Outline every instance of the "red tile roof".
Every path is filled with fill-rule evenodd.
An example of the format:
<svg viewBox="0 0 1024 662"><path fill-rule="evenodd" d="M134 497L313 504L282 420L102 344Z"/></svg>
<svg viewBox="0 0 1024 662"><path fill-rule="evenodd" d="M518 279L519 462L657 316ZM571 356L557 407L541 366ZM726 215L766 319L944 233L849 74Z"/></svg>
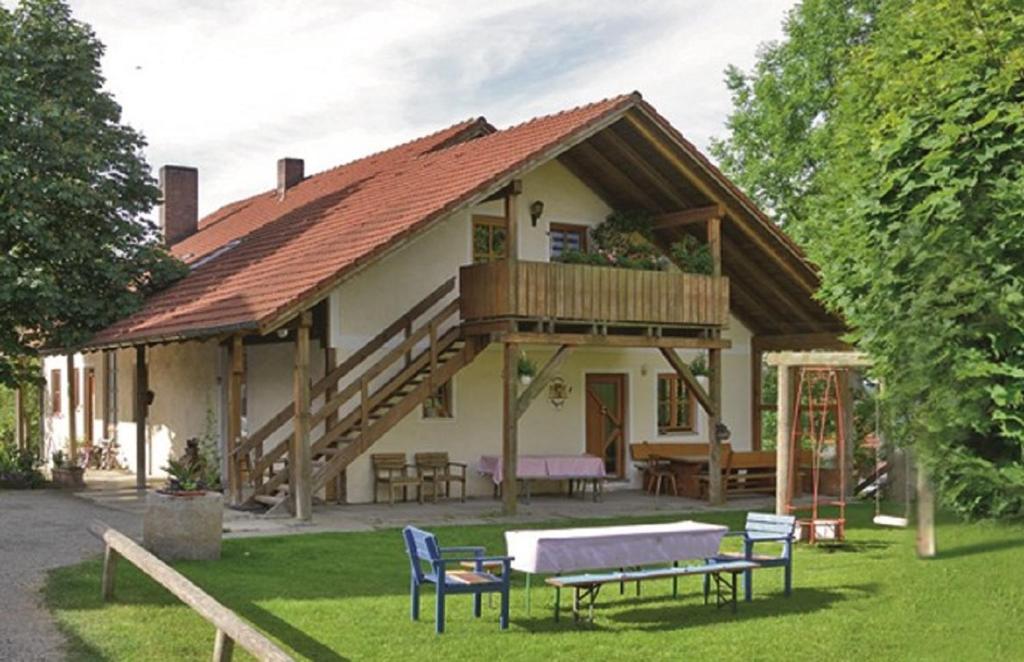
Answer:
<svg viewBox="0 0 1024 662"><path fill-rule="evenodd" d="M459 207L476 195L499 185L574 136L617 116L640 101L639 93L612 98L495 131L481 118L463 122L431 135L309 177L291 189L280 200L275 189L228 205L202 219L197 233L172 246L173 253L194 267L188 276L148 299L141 310L100 332L89 344L93 347L203 336L234 330L255 329L273 322L298 302L320 295L348 270L373 258L393 243Z"/></svg>

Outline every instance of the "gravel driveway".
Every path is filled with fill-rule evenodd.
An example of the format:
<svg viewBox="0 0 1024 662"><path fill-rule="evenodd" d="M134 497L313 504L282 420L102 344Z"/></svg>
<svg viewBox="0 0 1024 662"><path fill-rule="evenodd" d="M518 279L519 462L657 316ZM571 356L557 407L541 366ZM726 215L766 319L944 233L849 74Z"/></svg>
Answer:
<svg viewBox="0 0 1024 662"><path fill-rule="evenodd" d="M49 613L42 604L41 590L47 570L74 563L102 552L102 546L85 528L93 518L98 518L134 537L141 533L141 517L129 512L111 509L57 490L0 491L0 594L3 600L3 616L0 620L0 660L64 660L63 639Z"/></svg>

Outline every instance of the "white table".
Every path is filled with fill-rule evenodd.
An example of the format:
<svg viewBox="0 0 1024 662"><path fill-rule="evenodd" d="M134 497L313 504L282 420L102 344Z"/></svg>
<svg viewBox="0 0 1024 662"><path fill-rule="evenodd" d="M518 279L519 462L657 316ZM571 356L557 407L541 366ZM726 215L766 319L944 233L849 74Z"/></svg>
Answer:
<svg viewBox="0 0 1024 662"><path fill-rule="evenodd" d="M606 476L603 459L593 455L519 455L516 459L516 478L524 483L527 503L530 498L529 480L569 480L570 497L574 481L582 481L584 493L586 481L592 481L595 502L600 494L600 483ZM503 457L498 455L482 455L477 467L481 474L490 476L495 486L495 495L504 478Z"/></svg>
<svg viewBox="0 0 1024 662"><path fill-rule="evenodd" d="M718 553L722 539L728 530L726 526L687 520L673 523L539 530L518 530L506 532L507 554L514 557L511 568L527 573L527 606L529 612L529 592L530 578L533 573L557 573L637 566L713 557Z"/></svg>

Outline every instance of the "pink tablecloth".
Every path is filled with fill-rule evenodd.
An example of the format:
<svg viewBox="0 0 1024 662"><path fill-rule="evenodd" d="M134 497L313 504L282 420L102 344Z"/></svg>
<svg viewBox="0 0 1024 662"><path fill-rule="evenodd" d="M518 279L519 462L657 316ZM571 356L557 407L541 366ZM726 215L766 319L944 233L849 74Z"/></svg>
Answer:
<svg viewBox="0 0 1024 662"><path fill-rule="evenodd" d="M682 521L673 523L544 530L506 531L507 553L514 558L511 568L531 573L557 573L625 567L713 557L717 552L728 527L692 521Z"/></svg>
<svg viewBox="0 0 1024 662"><path fill-rule="evenodd" d="M588 455L522 455L517 457L517 479L584 479L605 477L604 463L599 457ZM480 458L478 468L480 473L491 476L495 484L500 484L503 479L503 457L494 455L485 455Z"/></svg>

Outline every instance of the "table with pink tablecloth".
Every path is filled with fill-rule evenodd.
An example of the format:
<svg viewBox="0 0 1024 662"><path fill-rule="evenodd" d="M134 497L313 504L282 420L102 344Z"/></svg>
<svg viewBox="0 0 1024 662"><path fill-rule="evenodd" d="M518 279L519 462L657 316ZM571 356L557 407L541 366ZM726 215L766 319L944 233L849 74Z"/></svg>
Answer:
<svg viewBox="0 0 1024 662"><path fill-rule="evenodd" d="M526 485L526 498L530 499L529 480L568 480L571 496L574 482L581 482L585 489L586 480L593 484L594 499L597 499L601 488L600 483L606 476L604 462L601 458L591 455L518 455L516 465L516 477ZM503 480L503 457L496 455L484 455L479 459L478 469L481 474L490 476L497 490Z"/></svg>

